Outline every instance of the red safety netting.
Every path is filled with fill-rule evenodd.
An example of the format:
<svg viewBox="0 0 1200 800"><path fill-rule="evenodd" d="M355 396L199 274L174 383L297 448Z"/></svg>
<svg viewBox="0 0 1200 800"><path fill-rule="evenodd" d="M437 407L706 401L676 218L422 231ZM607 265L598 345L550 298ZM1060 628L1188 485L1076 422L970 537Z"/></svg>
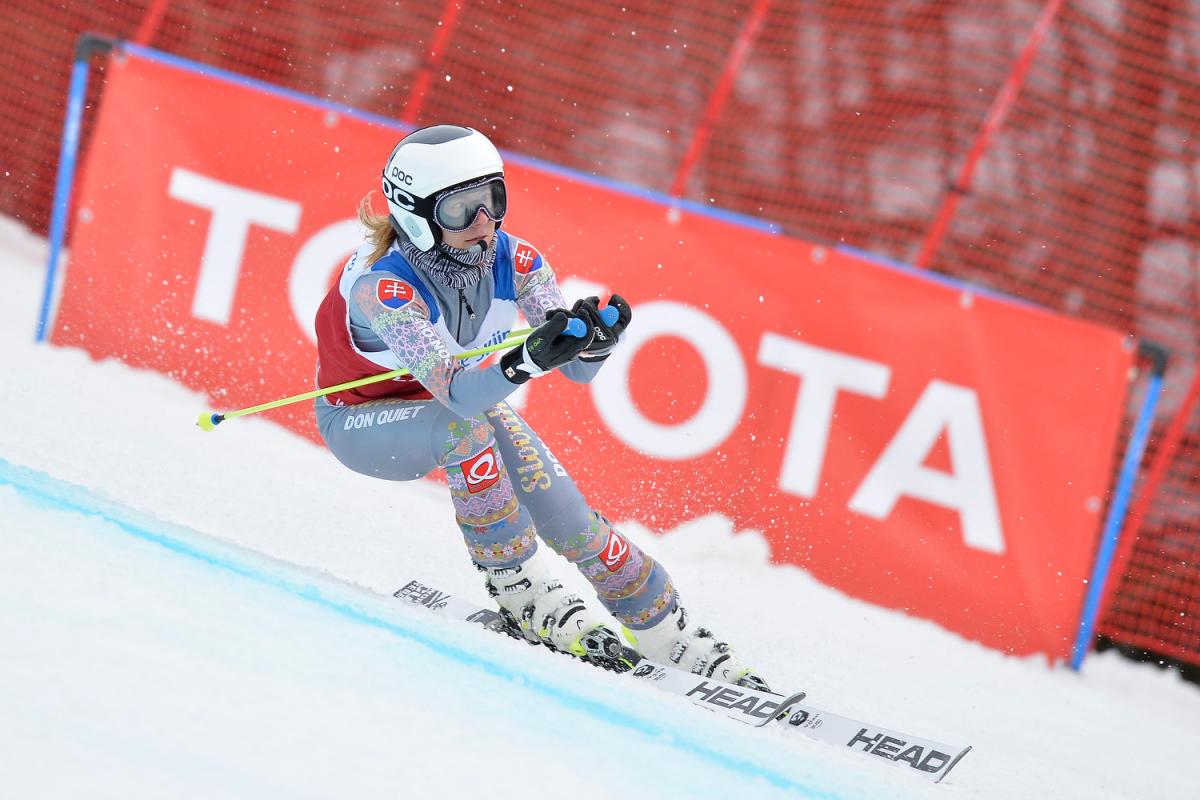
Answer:
<svg viewBox="0 0 1200 800"><path fill-rule="evenodd" d="M1197 267L1200 101L1200 6L1180 0L1001 0L985 3L948 0L752 0L680 4L604 2L523 4L490 0L399 2L265 0L250 5L223 0L79 0L55 5L13 0L0 23L0 92L3 153L0 211L41 232L47 229L72 49L83 30L129 39L184 57L408 122L454 121L484 129L503 148L593 174L771 221L787 232L921 265L1159 342L1171 350L1171 366L1156 433L1179 411L1196 373L1200 271ZM1162 483L1141 487L1154 494L1100 632L1200 664L1200 647L1192 620L1200 593L1198 481L1200 421L1188 419Z"/></svg>

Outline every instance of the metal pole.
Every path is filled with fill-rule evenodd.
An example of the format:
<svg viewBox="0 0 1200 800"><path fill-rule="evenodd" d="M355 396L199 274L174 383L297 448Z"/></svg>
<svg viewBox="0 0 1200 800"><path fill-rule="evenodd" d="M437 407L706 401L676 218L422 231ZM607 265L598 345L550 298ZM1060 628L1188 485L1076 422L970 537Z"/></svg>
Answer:
<svg viewBox="0 0 1200 800"><path fill-rule="evenodd" d="M1188 423L1200 397L1200 374L1196 374L1183 403L1170 422L1159 443L1136 499L1132 505L1124 526L1120 544L1113 561L1113 569L1119 577L1123 573L1123 566L1127 561L1142 524L1148 513L1151 505L1160 490L1168 468L1173 460L1184 435ZM1118 585L1118 581L1112 581L1106 588L1100 610L1101 614L1108 608Z"/></svg>
<svg viewBox="0 0 1200 800"><path fill-rule="evenodd" d="M1090 646L1105 592L1105 586L1119 541L1134 482L1146 447L1154 415L1160 396L1167 360L1166 351L1161 347L1146 344L1142 350L1155 359L1142 407L1130 438L1112 502L1110 506L1090 580L1071 660L1070 667L1078 672Z"/></svg>
<svg viewBox="0 0 1200 800"><path fill-rule="evenodd" d="M58 265L64 242L72 188L77 163L82 117L85 103L90 57L94 52L109 52L113 46L113 41L90 33L84 33L77 42L71 74L58 167L49 238L49 253L47 271L35 336L36 343L45 340L58 277Z"/></svg>

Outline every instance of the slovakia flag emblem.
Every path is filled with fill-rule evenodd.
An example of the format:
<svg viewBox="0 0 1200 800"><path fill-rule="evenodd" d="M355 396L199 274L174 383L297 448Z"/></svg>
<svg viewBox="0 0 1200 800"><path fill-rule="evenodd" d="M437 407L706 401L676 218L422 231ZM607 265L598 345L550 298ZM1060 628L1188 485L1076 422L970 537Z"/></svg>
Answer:
<svg viewBox="0 0 1200 800"><path fill-rule="evenodd" d="M527 274L538 269L542 264L542 260L540 255L536 249L529 245L524 243L518 243L515 250L513 258L516 271L520 274Z"/></svg>
<svg viewBox="0 0 1200 800"><path fill-rule="evenodd" d="M383 278L377 282L377 300L387 307L394 309L400 308L413 299L414 295L414 290L412 286L401 280L389 278Z"/></svg>

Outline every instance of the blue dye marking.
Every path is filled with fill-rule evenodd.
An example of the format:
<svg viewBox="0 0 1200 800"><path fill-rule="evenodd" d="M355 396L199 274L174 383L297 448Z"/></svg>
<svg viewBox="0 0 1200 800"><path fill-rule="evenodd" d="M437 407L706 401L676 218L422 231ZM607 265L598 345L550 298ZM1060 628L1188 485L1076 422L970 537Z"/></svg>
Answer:
<svg viewBox="0 0 1200 800"><path fill-rule="evenodd" d="M672 746L732 772L761 779L781 789L797 792L803 797L821 800L840 800L846 796L808 787L778 772L722 752L689 738L687 732L607 705L595 699L550 683L525 681L525 675L504 664L429 635L398 620L383 617L332 596L313 583L302 581L283 572L302 573L299 569L215 542L204 542L202 535L158 521L127 507L97 498L84 488L0 459L0 486L9 485L33 503L55 510L63 510L101 519L134 538L313 603L353 621L416 643L446 658L503 679L524 681L524 686L568 708L659 741L668 736ZM261 558L262 566L251 562Z"/></svg>

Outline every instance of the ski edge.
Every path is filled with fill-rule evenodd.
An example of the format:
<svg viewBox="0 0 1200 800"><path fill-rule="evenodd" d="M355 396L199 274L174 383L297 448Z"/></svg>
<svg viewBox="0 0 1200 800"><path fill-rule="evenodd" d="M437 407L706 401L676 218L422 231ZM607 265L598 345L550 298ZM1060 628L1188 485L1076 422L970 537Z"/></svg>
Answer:
<svg viewBox="0 0 1200 800"><path fill-rule="evenodd" d="M965 746L952 760L945 768L941 774L934 782L940 784L949 773L973 748L972 746Z"/></svg>

